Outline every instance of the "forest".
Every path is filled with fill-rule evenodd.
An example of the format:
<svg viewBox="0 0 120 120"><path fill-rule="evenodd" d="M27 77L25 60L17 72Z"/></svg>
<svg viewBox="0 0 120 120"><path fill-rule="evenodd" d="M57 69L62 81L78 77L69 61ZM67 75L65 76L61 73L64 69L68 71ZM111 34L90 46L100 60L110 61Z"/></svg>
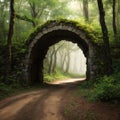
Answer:
<svg viewBox="0 0 120 120"><path fill-rule="evenodd" d="M57 0L0 0L0 98L3 98L14 92L16 90L25 89L31 86L23 78L22 65L25 57L26 51L26 41L31 33L39 26L40 26L46 22L52 20L70 20L78 22L88 26L88 29L96 31L97 35L101 40L97 41L98 46L102 44L104 48L105 66L106 73L104 75L100 74L95 80L85 81L82 89L87 89L95 100L106 101L115 101L119 102L120 98L120 1L118 0ZM80 50L78 46L73 43L66 41L68 40L61 39L61 42L55 44L55 45L51 46L46 55L44 62L44 79L47 81L52 81L56 79L61 79L75 77L86 76L86 59L84 55ZM75 63L75 59L72 59L72 52L74 53L74 57L78 55L81 61L82 61L79 67L83 71L79 74L74 72L75 69L77 69L78 62ZM72 68L69 68L74 65L74 69L73 72L70 72ZM93 88L90 92L88 88ZM100 72L103 73L103 71Z"/></svg>

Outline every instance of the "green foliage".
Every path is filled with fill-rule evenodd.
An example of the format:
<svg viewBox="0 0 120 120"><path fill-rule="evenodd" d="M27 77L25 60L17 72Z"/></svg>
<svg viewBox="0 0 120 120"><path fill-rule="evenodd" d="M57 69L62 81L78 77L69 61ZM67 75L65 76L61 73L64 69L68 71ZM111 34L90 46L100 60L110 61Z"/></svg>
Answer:
<svg viewBox="0 0 120 120"><path fill-rule="evenodd" d="M115 59L113 59L113 69L115 73L116 73L120 71L120 61L119 54L120 52L118 52L117 55L116 55L113 57L117 56L117 58Z"/></svg>
<svg viewBox="0 0 120 120"><path fill-rule="evenodd" d="M105 76L99 79L100 82L96 84L95 83L95 88L94 92L96 93L96 99L98 99L102 101L119 101L120 99L120 73L114 75L107 77L109 76Z"/></svg>
<svg viewBox="0 0 120 120"><path fill-rule="evenodd" d="M0 78L3 79L4 74L5 76L5 72L6 70L5 71L6 63L6 45L0 45Z"/></svg>
<svg viewBox="0 0 120 120"><path fill-rule="evenodd" d="M19 43L15 43L13 46L12 50L13 54L12 53L13 59L13 63L14 67L17 66L21 65L22 64L27 51L26 46L23 44Z"/></svg>
<svg viewBox="0 0 120 120"><path fill-rule="evenodd" d="M11 80L15 83L13 84L8 85L2 82L1 83L1 78L0 80L0 100L1 100L9 96L16 95L22 93L29 92L30 91L37 90L41 89L41 86L40 85L30 86L22 86L15 81L17 80L13 80L13 79Z"/></svg>
<svg viewBox="0 0 120 120"><path fill-rule="evenodd" d="M26 82L22 79L25 79L21 76L23 76L22 70L23 66L23 61L25 56L26 50L25 46L22 44L16 43L18 44L14 44L12 48L12 70L10 75L7 79L8 82L11 87L16 87L17 89L20 85L24 85L25 83ZM0 69L0 84L3 84L6 78L6 64L7 58L6 60L7 56L6 58L7 54L6 56L7 52L7 48L6 50L7 46L5 45L0 45L0 66L1 64Z"/></svg>
<svg viewBox="0 0 120 120"><path fill-rule="evenodd" d="M120 72L116 73L110 76L104 76L96 79L96 81L85 81L81 84L80 85L77 95L78 95L82 96L81 95L85 97L90 101L96 101L111 102L116 103L120 101Z"/></svg>
<svg viewBox="0 0 120 120"><path fill-rule="evenodd" d="M15 80L13 76L10 76L7 78L9 82L9 84L5 84L2 80L1 78L0 81L0 99L2 99L14 93L16 92L14 91L20 91L22 88L23 90L23 88L18 80Z"/></svg>
<svg viewBox="0 0 120 120"><path fill-rule="evenodd" d="M69 75L64 73L59 70L56 70L56 72L51 74L44 74L44 79L46 82L50 82L58 80L67 79L65 78L70 78Z"/></svg>
<svg viewBox="0 0 120 120"><path fill-rule="evenodd" d="M11 90L11 86L9 86L5 84L0 82L0 99L2 99L4 97L8 95Z"/></svg>

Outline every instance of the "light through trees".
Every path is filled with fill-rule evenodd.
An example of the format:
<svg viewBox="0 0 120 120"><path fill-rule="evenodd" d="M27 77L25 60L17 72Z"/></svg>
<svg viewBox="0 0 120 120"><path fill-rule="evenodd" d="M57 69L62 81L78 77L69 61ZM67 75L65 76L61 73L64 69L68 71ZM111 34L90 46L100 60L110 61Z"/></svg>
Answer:
<svg viewBox="0 0 120 120"><path fill-rule="evenodd" d="M48 78L48 76L52 76L54 74L66 76L66 75L72 77L85 77L86 75L86 59L82 51L77 45L77 44L70 42L68 42L64 40L62 40L62 41L50 47L46 55L44 62L44 76L46 80L46 74Z"/></svg>

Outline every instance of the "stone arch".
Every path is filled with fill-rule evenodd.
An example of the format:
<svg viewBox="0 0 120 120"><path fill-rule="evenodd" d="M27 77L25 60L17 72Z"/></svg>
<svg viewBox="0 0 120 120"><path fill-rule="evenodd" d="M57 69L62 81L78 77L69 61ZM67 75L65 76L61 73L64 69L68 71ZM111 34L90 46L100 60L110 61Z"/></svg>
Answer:
<svg viewBox="0 0 120 120"><path fill-rule="evenodd" d="M95 59L96 55L96 46L95 41L94 43L95 38L92 34L89 35L89 31L85 28L81 26L76 22L64 20L52 20L54 21L49 21L43 25L39 27L30 35L28 40L27 41L27 50L28 50L26 59L25 68L25 72L26 78L30 83L34 83L38 82L42 83L43 81L43 61L48 50L50 46L62 40L67 40L78 44L78 45L82 50L86 58L87 62L87 74L86 72L87 79L92 79L96 77L97 65L94 63L96 63Z"/></svg>

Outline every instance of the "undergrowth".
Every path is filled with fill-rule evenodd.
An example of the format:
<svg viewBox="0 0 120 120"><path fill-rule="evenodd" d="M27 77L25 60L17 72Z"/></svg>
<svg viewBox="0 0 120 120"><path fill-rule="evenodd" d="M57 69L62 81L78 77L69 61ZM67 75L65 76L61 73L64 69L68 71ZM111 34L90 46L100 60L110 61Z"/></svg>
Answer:
<svg viewBox="0 0 120 120"><path fill-rule="evenodd" d="M113 69L114 73L113 74L109 76L105 75L106 76L99 77L92 81L93 80L87 81L85 81L81 84L80 85L78 89L77 95L81 95L87 98L88 101L100 101L105 102L116 103L120 103L120 59L117 59L113 61Z"/></svg>
<svg viewBox="0 0 120 120"><path fill-rule="evenodd" d="M17 84L15 85L16 84L12 85L14 84L8 85L2 82L0 82L0 100L1 100L10 96L16 95L22 93L29 92L34 90L38 90L42 88L42 86L41 85L27 86L22 86L19 84Z"/></svg>
<svg viewBox="0 0 120 120"><path fill-rule="evenodd" d="M44 74L44 81L46 82L50 82L54 81L67 79L70 78L76 78L85 77L85 75L81 75L69 73L67 73L57 68L54 73L48 74L46 71Z"/></svg>
<svg viewBox="0 0 120 120"><path fill-rule="evenodd" d="M71 77L67 74L57 70L55 73L47 74L49 73L44 74L44 81L46 82L50 82L54 81L59 80L70 78Z"/></svg>
<svg viewBox="0 0 120 120"><path fill-rule="evenodd" d="M104 76L97 79L96 80L95 82L93 81L94 82L90 81L86 81L80 85L82 86L79 87L78 93L80 94L77 95L81 95L81 94L85 97L90 101L100 101L104 102L119 103L120 99L120 72L116 73L115 73L110 76Z"/></svg>

